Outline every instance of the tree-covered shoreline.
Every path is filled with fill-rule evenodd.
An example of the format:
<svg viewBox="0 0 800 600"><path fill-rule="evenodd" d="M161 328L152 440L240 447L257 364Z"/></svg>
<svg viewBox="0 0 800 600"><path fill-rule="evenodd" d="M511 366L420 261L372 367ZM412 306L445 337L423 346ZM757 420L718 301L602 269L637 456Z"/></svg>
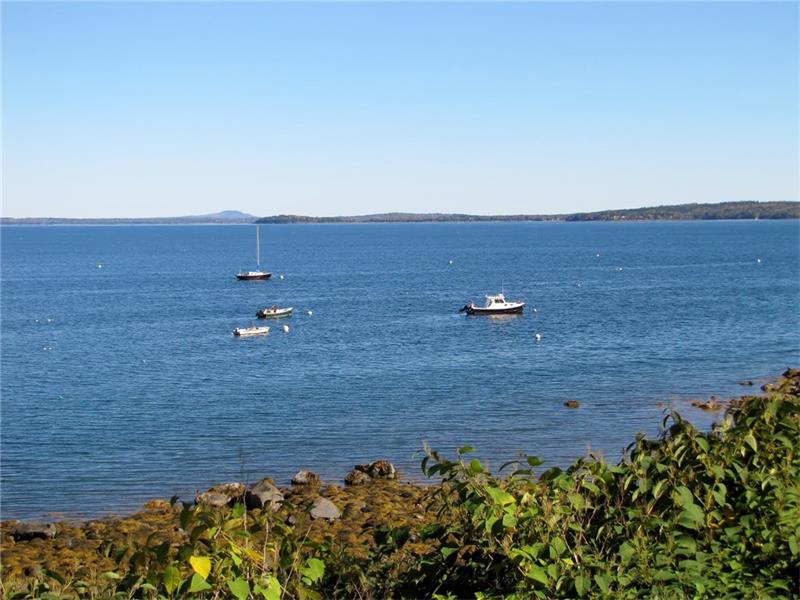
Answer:
<svg viewBox="0 0 800 600"><path fill-rule="evenodd" d="M136 225L263 224L325 224L348 223L422 223L453 222L572 222L595 221L651 221L674 220L758 220L800 219L800 202L793 201L779 202L766 202L744 201L709 204L687 204L601 211L584 213L543 214L476 215L460 213L416 213L396 212L364 215L324 217L284 214L258 218L254 216L236 211L227 211L206 215L142 218L70 218L30 217L22 218L0 217L0 225Z"/></svg>
<svg viewBox="0 0 800 600"><path fill-rule="evenodd" d="M597 212L545 215L539 214L491 215L476 215L453 213L405 213L399 212L354 216L318 217L295 215L279 215L264 217L255 222L265 224L282 224L305 223L323 224L344 223L411 223L434 222L509 222L524 221L560 222L605 221L706 220L800 219L800 202L763 202L746 201L709 204L687 204L601 211Z"/></svg>

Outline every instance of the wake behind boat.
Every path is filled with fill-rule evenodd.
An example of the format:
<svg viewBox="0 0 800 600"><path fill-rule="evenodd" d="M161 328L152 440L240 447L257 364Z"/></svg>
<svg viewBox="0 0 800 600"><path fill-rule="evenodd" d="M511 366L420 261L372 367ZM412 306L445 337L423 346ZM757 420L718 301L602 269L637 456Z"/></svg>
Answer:
<svg viewBox="0 0 800 600"><path fill-rule="evenodd" d="M481 307L477 306L473 303L468 304L459 310L459 312L465 312L469 315L487 315L510 314L518 314L523 312L525 306L525 302L515 301L506 301L503 293L486 296L486 304Z"/></svg>
<svg viewBox="0 0 800 600"><path fill-rule="evenodd" d="M255 315L259 318L278 318L282 317L291 316L294 307L283 307L272 306L274 307L264 308L258 311Z"/></svg>

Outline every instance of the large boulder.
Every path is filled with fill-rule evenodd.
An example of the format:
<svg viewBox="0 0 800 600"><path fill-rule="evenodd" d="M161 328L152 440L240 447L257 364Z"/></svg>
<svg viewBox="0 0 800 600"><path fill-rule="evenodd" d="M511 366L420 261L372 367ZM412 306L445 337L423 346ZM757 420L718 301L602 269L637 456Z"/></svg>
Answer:
<svg viewBox="0 0 800 600"><path fill-rule="evenodd" d="M301 470L293 477L291 481L292 485L311 485L319 483L320 479L319 475L311 471Z"/></svg>
<svg viewBox="0 0 800 600"><path fill-rule="evenodd" d="M310 515L312 519L324 519L329 521L333 521L339 518L341 515L339 508L329 499L319 496L314 501L310 510Z"/></svg>
<svg viewBox="0 0 800 600"><path fill-rule="evenodd" d="M245 503L248 509L261 509L268 508L272 510L277 510L280 506L284 499L282 492L277 488L269 478L265 478L260 481L249 488L245 493Z"/></svg>
<svg viewBox="0 0 800 600"><path fill-rule="evenodd" d="M208 490L195 496L195 504L214 507L223 507L241 501L245 493L245 485L241 483L222 483L214 486Z"/></svg>
<svg viewBox="0 0 800 600"><path fill-rule="evenodd" d="M56 528L53 523L31 522L21 522L16 524L10 532L15 541L22 541L36 539L53 539L56 535Z"/></svg>

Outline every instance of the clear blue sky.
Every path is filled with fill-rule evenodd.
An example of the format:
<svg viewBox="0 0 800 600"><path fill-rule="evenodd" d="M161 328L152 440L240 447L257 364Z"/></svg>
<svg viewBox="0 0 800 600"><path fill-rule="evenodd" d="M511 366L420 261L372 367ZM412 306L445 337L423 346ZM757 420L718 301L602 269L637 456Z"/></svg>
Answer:
<svg viewBox="0 0 800 600"><path fill-rule="evenodd" d="M672 203L798 199L798 4L785 3L3 3L3 216L164 217L236 209L260 215L283 213L331 215L385 212L556 213Z"/></svg>

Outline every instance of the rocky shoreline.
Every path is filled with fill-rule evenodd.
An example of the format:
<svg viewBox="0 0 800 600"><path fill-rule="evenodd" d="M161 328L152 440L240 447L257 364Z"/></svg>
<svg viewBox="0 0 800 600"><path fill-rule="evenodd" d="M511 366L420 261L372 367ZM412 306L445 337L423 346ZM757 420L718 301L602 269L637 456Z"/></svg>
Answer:
<svg viewBox="0 0 800 600"><path fill-rule="evenodd" d="M271 512L315 542L335 542L355 557L367 558L376 531L385 528L409 527L412 531L436 522L437 514L427 509L431 496L438 486L400 480L396 466L385 460L378 460L368 464L356 465L344 479L344 484L326 482L311 471L298 471L289 486L279 487L269 476L249 485L239 482L220 483L194 497L195 506L224 511L241 502L256 516L263 511ZM186 535L181 526L180 516L183 505L176 500L155 499L146 503L141 511L129 516L104 518L80 522L48 522L0 521L0 560L3 582L28 579L50 571L70 577L92 580L117 567L113 557L114 549L147 543L154 536L172 544L178 544ZM760 387L767 394L777 391L800 395L800 369L789 369L783 375L784 379ZM752 395L726 402L714 398L693 404L704 410L716 410L747 401ZM408 546L413 551L416 544L423 550L425 545L412 537ZM753 386L748 380L743 386Z"/></svg>
<svg viewBox="0 0 800 600"><path fill-rule="evenodd" d="M235 482L221 483L195 496L194 505L214 509L224 509L240 502L255 513L266 510L278 512L290 525L303 527L311 540L334 539L357 554L365 553L372 540L372 533L376 528L426 524L433 519L425 510L426 497L432 487L398 480L398 470L388 461L378 460L368 464L358 465L346 476L344 485L325 482L314 472L302 470L295 475L290 486L278 487L271 478L266 477L251 485ZM0 522L0 561L4 580L32 577L47 570L82 578L92 578L117 567L107 549L128 545L132 542L144 543L154 533L171 542L178 542L183 535L179 519L182 507L181 502L155 499L145 503L142 511L125 517L114 517L78 522L44 522L10 521Z"/></svg>

